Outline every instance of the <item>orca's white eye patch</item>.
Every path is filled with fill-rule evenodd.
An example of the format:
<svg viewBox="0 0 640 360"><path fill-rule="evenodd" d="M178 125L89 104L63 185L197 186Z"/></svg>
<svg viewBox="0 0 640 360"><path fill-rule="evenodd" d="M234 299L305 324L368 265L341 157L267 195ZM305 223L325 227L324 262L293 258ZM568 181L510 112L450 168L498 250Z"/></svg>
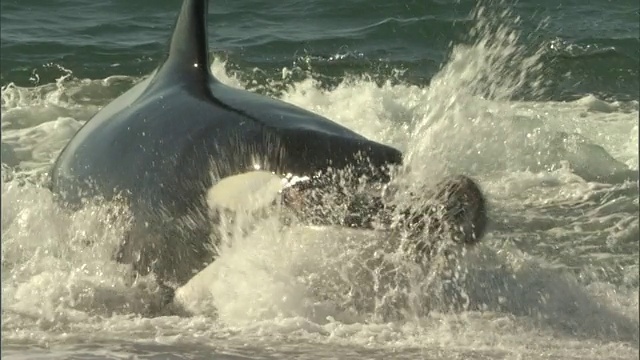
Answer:
<svg viewBox="0 0 640 360"><path fill-rule="evenodd" d="M212 208L222 208L234 211L250 211L262 208L272 203L279 195L284 186L283 181L281 177L266 171L253 171L224 178L218 182L207 191L207 199L208 205Z"/></svg>
<svg viewBox="0 0 640 360"><path fill-rule="evenodd" d="M218 182L207 191L207 201L210 208L221 208L233 211L254 211L268 206L281 197L282 191L298 183L307 179L294 176L288 176L284 177L265 171L258 170L227 177Z"/></svg>

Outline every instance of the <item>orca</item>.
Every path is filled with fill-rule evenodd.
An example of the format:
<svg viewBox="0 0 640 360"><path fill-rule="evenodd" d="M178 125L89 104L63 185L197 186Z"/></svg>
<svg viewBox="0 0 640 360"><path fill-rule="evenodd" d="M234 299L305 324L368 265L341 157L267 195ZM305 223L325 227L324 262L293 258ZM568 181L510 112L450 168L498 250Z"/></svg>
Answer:
<svg viewBox="0 0 640 360"><path fill-rule="evenodd" d="M185 284L193 275L213 261L216 254L209 237L215 232L215 224L207 198L208 190L221 180L256 170L283 176L305 176L320 180L305 182L307 187L325 186L335 180L335 175L323 176L343 169L374 184L386 184L403 161L403 154L393 147L373 141L324 117L282 101L225 85L211 74L208 49L207 26L208 0L184 0L164 57L158 67L145 79L107 105L83 125L58 156L51 170L51 189L60 203L74 210L88 199L99 198L124 202L130 211L132 222L117 255L117 261L132 265L137 274L153 273L162 281L175 287ZM475 215L483 213L485 204L478 187L470 186L476 202ZM474 221L473 237L479 239L484 229L482 222ZM385 208L376 203L368 208L379 210ZM351 221L354 226L370 226Z"/></svg>

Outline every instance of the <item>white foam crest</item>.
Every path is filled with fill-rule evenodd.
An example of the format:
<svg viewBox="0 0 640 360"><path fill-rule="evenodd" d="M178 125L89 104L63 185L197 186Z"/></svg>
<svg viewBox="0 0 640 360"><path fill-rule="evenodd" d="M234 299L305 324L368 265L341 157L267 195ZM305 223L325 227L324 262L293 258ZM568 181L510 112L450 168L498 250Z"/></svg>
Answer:
<svg viewBox="0 0 640 360"><path fill-rule="evenodd" d="M635 311L626 307L621 311L620 302L626 302L637 291L632 289L619 288L620 293L616 294L616 286L609 284L599 284L609 290L606 296L596 295L582 284L569 272L528 255L506 244L499 251L484 249L464 258L469 271L464 283L460 284L471 300L470 308L529 317L539 325L547 326L560 333L617 341L637 342L639 337L637 320L631 316Z"/></svg>
<svg viewBox="0 0 640 360"><path fill-rule="evenodd" d="M107 103L139 79L131 77L119 76L111 76L102 80L80 79L74 78L71 71L66 70L66 74L58 79L54 83L41 85L34 87L21 87L11 83L2 87L2 130L20 129L35 126L59 117L71 117L80 121L85 121Z"/></svg>
<svg viewBox="0 0 640 360"><path fill-rule="evenodd" d="M178 295L183 304L196 314L217 314L219 320L239 336L255 338L260 342L277 336L295 336L322 343L384 347L467 347L473 345L474 350L504 347L504 351L523 351L532 344L529 335L541 344L558 337L566 339L577 336L586 341L604 342L617 341L638 343L636 290L616 287L609 284L595 284L585 288L572 275L512 248L492 249L484 247L466 257L462 265L468 275L460 282L451 284L468 299L466 310L453 312L434 310L427 315L400 321L376 321L372 314L363 314L353 307L346 292L369 285L353 281L353 273L363 260L363 252L357 253L357 247L379 240L380 234L364 233L355 231L299 228L282 231L272 218L246 238L237 238L223 250L220 258L194 282L179 291Z"/></svg>
<svg viewBox="0 0 640 360"><path fill-rule="evenodd" d="M458 79L459 71L454 65L462 67L461 63L469 66L463 70L475 72L475 61L480 57L464 47L457 53L454 49L454 58L434 80L424 97L422 113L424 117L419 118L409 146L408 158L412 168L449 173L463 172L480 175L505 171L550 171L563 167L569 167L577 174L589 181L626 175L630 169L637 168L638 159L637 151L630 151L638 143L637 126L632 120L638 112L594 113L582 102L567 103L559 102L506 102L499 99L483 99L471 93L461 83L450 79ZM503 74L496 72L493 78L500 79ZM608 117L612 122L601 121Z"/></svg>
<svg viewBox="0 0 640 360"><path fill-rule="evenodd" d="M36 327L61 330L70 324L80 323L96 316L109 315L115 312L142 313L159 304L160 297L156 283L149 277L133 282L128 267L116 263L113 259L113 254L123 235L127 220L126 213L116 208L101 205L89 206L81 211L70 215L56 205L50 191L35 185L11 180L2 183L2 223L3 235L2 268L3 330L20 328L24 319L34 319ZM6 322L4 314L13 314Z"/></svg>
<svg viewBox="0 0 640 360"><path fill-rule="evenodd" d="M139 79L125 76L112 76L101 80L75 79L71 71L60 67L66 73L53 83L33 87L19 87L12 83L2 87L2 163L10 167L20 166L22 171L27 172L42 173L51 163L58 153L81 126L87 120L103 106Z"/></svg>
<svg viewBox="0 0 640 360"><path fill-rule="evenodd" d="M13 166L20 164L21 170L24 172L33 171L37 172L44 171L47 165L52 164L60 151L80 128L82 123L72 118L66 117L61 117L28 128L12 130L4 130L2 136L2 141L3 147L7 147L12 153L11 157L2 159L3 163Z"/></svg>
<svg viewBox="0 0 640 360"><path fill-rule="evenodd" d="M248 236L241 236L237 234L222 247L221 256L203 272L178 292L178 298L192 311L199 313L217 313L221 321L230 326L237 326L258 321L300 317L318 323L327 323L327 316L337 317L350 322L355 320L349 309L340 309L340 303L331 303L330 298L337 295L330 293L337 290L332 288L333 276L339 276L341 271L340 267L353 265L348 263L338 264L335 260L340 250L345 250L337 244L354 241L338 231L316 230L303 227L283 228L275 216L264 221L257 229ZM321 294L313 294L317 291L328 293L325 300Z"/></svg>

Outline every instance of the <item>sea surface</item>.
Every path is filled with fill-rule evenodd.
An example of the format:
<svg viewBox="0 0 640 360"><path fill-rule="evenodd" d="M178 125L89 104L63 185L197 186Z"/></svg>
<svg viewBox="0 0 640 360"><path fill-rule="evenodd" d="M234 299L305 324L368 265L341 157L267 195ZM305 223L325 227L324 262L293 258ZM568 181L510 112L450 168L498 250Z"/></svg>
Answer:
<svg viewBox="0 0 640 360"><path fill-rule="evenodd" d="M461 255L454 270L439 266L420 272L400 260L394 263L405 284L371 292L383 275L365 267L370 245L387 234L330 228L281 227L276 216L259 221L253 232L233 237L210 268L178 293L184 312L149 313L159 297L153 279L142 278L132 284L129 267L111 261L124 227L106 206L92 205L73 215L58 209L45 185L52 161L77 130L102 107L149 74L161 58L180 5L179 0L4 0L0 3L2 112L2 358L15 359L637 359L639 355L639 252L638 143L640 44L640 6L636 0L404 1L372 0L245 0L211 1L209 13L209 42L213 57L212 72L225 83L281 99L328 117L368 137L404 150L414 183L435 181L449 174L468 174L483 187L490 205L490 230L479 246Z"/></svg>

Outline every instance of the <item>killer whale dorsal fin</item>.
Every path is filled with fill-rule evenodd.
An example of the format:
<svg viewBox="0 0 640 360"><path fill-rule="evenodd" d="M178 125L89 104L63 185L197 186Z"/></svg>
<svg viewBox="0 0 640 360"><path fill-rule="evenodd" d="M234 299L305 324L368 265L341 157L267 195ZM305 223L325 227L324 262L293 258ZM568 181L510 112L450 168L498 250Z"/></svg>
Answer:
<svg viewBox="0 0 640 360"><path fill-rule="evenodd" d="M165 57L161 65L161 69L170 72L173 76L171 78L191 81L195 78L209 79L213 79L209 67L207 27L208 5L209 0L183 0L182 7L176 21L168 46Z"/></svg>

